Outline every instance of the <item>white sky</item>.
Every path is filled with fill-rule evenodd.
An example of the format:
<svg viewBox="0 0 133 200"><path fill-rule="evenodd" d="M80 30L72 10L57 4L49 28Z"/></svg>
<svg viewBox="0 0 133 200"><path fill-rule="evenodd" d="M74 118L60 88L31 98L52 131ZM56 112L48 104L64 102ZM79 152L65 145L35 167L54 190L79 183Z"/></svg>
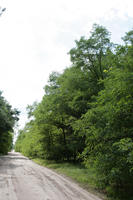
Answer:
<svg viewBox="0 0 133 200"><path fill-rule="evenodd" d="M12 106L22 111L21 116L20 125L23 126L26 118L25 111L27 104L32 104L35 100L40 101L44 93L43 88L47 82L49 75L52 71L62 71L65 67L70 65L69 56L67 53L74 45L74 40L79 38L83 35L87 35L91 29L93 23L98 23L105 26L112 34L113 41L119 43L121 38L125 33L133 28L133 0L57 0L0 0L0 5L7 8L6 12L4 12L0 19L0 90L2 90L4 96Z"/></svg>

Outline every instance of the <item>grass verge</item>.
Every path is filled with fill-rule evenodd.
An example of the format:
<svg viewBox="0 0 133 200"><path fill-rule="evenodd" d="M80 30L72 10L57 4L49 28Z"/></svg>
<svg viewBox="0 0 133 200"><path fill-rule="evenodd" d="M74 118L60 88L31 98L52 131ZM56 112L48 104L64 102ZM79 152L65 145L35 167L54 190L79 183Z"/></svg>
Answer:
<svg viewBox="0 0 133 200"><path fill-rule="evenodd" d="M35 158L37 159L32 159L33 161L42 166L44 166L50 168L54 170L58 173L65 175L68 177L69 177L76 182L82 187L92 193L97 195L103 199L105 199L104 195L100 194L97 189L96 182L96 175L95 170L91 168L89 169L87 169L83 166L79 164L67 163L58 163L53 161L49 161L41 159Z"/></svg>

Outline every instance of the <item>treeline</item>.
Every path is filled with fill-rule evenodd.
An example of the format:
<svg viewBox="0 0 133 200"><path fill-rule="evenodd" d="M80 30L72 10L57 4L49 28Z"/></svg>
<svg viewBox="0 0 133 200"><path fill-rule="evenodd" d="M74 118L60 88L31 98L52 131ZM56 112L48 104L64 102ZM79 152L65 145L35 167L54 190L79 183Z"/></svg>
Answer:
<svg viewBox="0 0 133 200"><path fill-rule="evenodd" d="M16 120L18 120L18 116L17 118L19 112L15 109L12 109L11 105L8 103L2 95L2 93L0 90L0 155L6 154L12 149L13 145L13 128L15 124Z"/></svg>
<svg viewBox="0 0 133 200"><path fill-rule="evenodd" d="M123 38L123 45L119 45L113 44L110 40L110 34L106 28L98 25L94 24L89 38L82 37L76 44L74 48L69 51L72 64L69 68L65 69L62 74L55 72L50 75L48 83L44 88L45 93L41 102L27 107L28 115L30 120L22 131L21 129L15 146L16 151L22 152L25 156L38 157L46 159L62 161L75 161L84 162L85 166L95 168L97 175L97 186L115 199L132 199L133 193L132 186L133 188L133 31L129 31Z"/></svg>

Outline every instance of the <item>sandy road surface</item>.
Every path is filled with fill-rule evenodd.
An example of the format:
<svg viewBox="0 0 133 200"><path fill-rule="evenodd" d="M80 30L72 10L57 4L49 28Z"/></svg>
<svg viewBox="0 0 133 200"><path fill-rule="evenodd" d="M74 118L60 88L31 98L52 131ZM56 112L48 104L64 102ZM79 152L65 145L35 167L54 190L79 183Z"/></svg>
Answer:
<svg viewBox="0 0 133 200"><path fill-rule="evenodd" d="M60 175L55 173L53 171L43 167L36 164L27 158L18 153L10 153L6 156L1 156L0 159L0 200L99 200L101 199L87 192L74 183L73 183Z"/></svg>

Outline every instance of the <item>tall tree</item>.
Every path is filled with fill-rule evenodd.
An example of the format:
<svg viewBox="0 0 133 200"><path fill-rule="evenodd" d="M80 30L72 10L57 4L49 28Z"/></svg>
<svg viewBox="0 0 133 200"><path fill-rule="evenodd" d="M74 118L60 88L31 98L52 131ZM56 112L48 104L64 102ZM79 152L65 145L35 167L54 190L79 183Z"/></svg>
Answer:
<svg viewBox="0 0 133 200"><path fill-rule="evenodd" d="M90 36L88 40L84 37L80 37L82 38L78 41L76 41L76 47L70 50L70 55L72 63L79 67L84 71L91 72L90 75L91 76L94 78L95 78L95 82L96 82L101 79L104 79L104 70L109 68L111 66L107 66L106 64L107 60L107 56L109 52L111 52L113 45L110 41L110 34L106 28L102 26L95 24L94 23L93 28Z"/></svg>
<svg viewBox="0 0 133 200"><path fill-rule="evenodd" d="M82 117L81 121L78 122L77 126L86 136L86 147L82 155L83 155L87 167L91 164L97 169L98 182L101 187L106 188L106 191L111 195L120 199L129 199L133 195L132 191L133 179L132 167L133 159L133 135L132 131L133 117L133 77L133 70L132 66L133 62L132 52L133 48L131 42L130 45L120 46L117 48L116 57L116 61L119 61L117 66L108 71L108 75L104 81L104 89L100 91L97 97L96 96L96 101L91 104L92 108Z"/></svg>

